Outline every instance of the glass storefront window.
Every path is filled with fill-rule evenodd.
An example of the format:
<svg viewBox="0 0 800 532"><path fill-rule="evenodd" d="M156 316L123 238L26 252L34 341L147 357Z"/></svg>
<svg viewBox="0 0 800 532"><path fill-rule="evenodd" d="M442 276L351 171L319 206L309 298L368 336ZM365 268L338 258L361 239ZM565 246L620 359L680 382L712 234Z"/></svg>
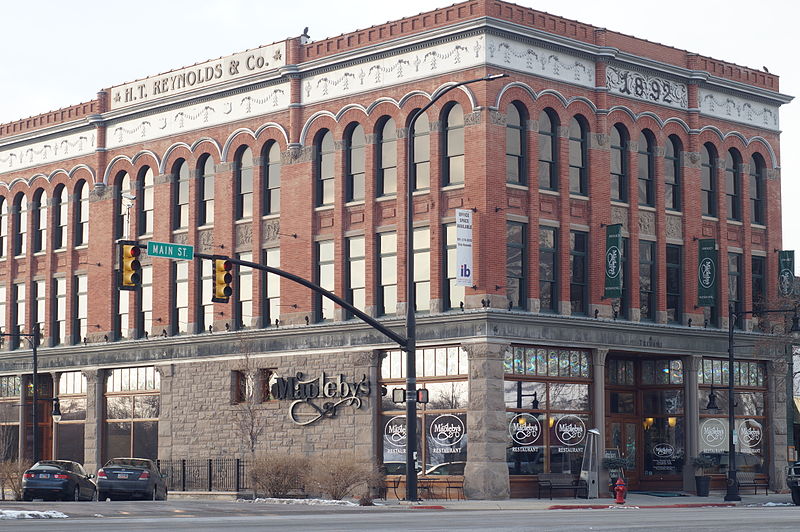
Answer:
<svg viewBox="0 0 800 532"><path fill-rule="evenodd" d="M426 450L426 462L425 475L463 475L467 454L466 413L457 414L425 414Z"/></svg>
<svg viewBox="0 0 800 532"><path fill-rule="evenodd" d="M663 415L682 415L684 410L684 391L681 389L668 389L664 390L647 390L643 392L643 412L646 416Z"/></svg>
<svg viewBox="0 0 800 532"><path fill-rule="evenodd" d="M507 411L507 450L506 457L510 475L535 475L547 472L559 473L564 472L579 474L591 407L589 381L591 377L588 351L552 348L524 347L513 347L506 352L505 372L514 374L513 381L508 374L504 383L504 398Z"/></svg>
<svg viewBox="0 0 800 532"><path fill-rule="evenodd" d="M541 414L506 412L507 417L510 443L508 448L507 459L510 475L534 475L544 472L545 462L544 433L541 420L545 417Z"/></svg>
<svg viewBox="0 0 800 532"><path fill-rule="evenodd" d="M756 387L766 387L766 368L765 363L756 361L734 361L734 382L735 386ZM704 358L701 366L698 370L698 380L700 384L710 384L722 386L727 386L729 379L729 364L728 360Z"/></svg>
<svg viewBox="0 0 800 532"><path fill-rule="evenodd" d="M589 421L589 415L563 414L555 414L548 417L549 433L549 457L551 473L566 473L579 474L585 446L587 428Z"/></svg>
<svg viewBox="0 0 800 532"><path fill-rule="evenodd" d="M674 385L683 383L683 374L682 361L679 359L664 359L660 360L646 360L642 361L642 383L646 385Z"/></svg>
<svg viewBox="0 0 800 532"><path fill-rule="evenodd" d="M506 352L504 359L504 373L510 374L538 376L559 377L590 378L590 354L588 350L582 350L555 348L549 348L525 346L512 346Z"/></svg>
<svg viewBox="0 0 800 532"><path fill-rule="evenodd" d="M468 383L466 379L468 368L466 351L458 346L422 347L416 351L417 389L428 389L428 403L418 403L417 440L419 474L424 475L463 475L467 457L467 430L466 411L468 404ZM404 475L406 471L406 458L407 428L404 403L397 404L392 401L392 392L396 389L405 389L405 369L405 353L401 351L388 351L381 365L381 385L386 388L386 394L381 397L381 415L383 462L386 474Z"/></svg>

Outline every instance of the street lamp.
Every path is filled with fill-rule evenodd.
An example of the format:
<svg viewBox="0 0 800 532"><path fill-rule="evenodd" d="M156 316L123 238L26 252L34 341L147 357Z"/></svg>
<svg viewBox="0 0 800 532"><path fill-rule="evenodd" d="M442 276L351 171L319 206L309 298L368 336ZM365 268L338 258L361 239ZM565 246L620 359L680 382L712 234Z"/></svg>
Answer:
<svg viewBox="0 0 800 532"><path fill-rule="evenodd" d="M39 341L39 333L38 326L34 325L32 333L24 333L20 332L14 333L6 333L0 332L0 336L4 337L21 338L26 338L31 346L33 367L32 374L32 445L33 447L32 454L34 462L39 462L38 416L37 407L39 399L38 396L38 369L37 348Z"/></svg>
<svg viewBox="0 0 800 532"><path fill-rule="evenodd" d="M416 469L417 453L416 437L417 427L416 356L415 309L416 303L414 281L413 254L413 197L414 187L412 179L414 162L413 157L414 125L418 117L422 116L433 104L450 91L460 86L483 81L490 81L506 77L508 74L495 74L456 83L449 86L437 94L424 106L412 116L408 124L406 139L406 253L405 259L406 281L406 342L405 346L406 358L406 501L417 501L417 473Z"/></svg>
<svg viewBox="0 0 800 532"><path fill-rule="evenodd" d="M800 319L797 307L791 309L736 311L732 303L729 307L728 338L728 356L729 368L728 375L729 379L728 386L728 447L729 461L727 489L724 501L741 501L737 480L736 459L734 441L734 429L735 425L734 412L734 404L735 400L734 391L734 327L739 318L745 315L794 312L790 333L793 338L800 338ZM709 405L713 402L716 407L712 390Z"/></svg>

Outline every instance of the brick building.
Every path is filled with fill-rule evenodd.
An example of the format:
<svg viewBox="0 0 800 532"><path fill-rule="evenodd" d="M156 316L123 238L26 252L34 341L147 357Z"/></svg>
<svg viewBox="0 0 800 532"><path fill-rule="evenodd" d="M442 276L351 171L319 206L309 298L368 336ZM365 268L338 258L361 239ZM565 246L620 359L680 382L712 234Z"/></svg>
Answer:
<svg viewBox="0 0 800 532"><path fill-rule="evenodd" d="M247 268L236 269L231 304L211 303L212 263L143 257L141 289L117 291L118 239L192 244L196 251L277 266L331 290L402 334L405 305L405 242L412 237L417 304L418 378L432 398L420 411L421 466L427 474L462 477L469 498L501 498L533 493L540 472L578 472L587 429L597 427L605 446L633 460L630 483L644 489L693 489L694 470L683 463L701 453L710 454L720 487L727 464L725 401L722 412L706 411L707 396L727 382L728 304L740 313L777 300L778 251L781 247L778 108L792 99L780 93L777 76L496 0L471 1L313 43L299 37L102 90L90 102L0 126L0 324L5 332L40 330L41 396L59 398L64 417L56 424L43 406L39 426L43 457L74 458L94 468L112 456L133 455L170 459L232 457L285 448L311 455L365 457L395 474L404 458L405 413L378 391L404 385L402 352L379 333L301 285ZM786 369L781 320L746 317L736 324L739 468L764 475L779 489L787 456ZM7 336L0 357L0 408L6 455L30 454L30 354L26 340ZM473 285L457 285L455 210L472 210L473 229ZM619 298L604 298L606 231L621 224L623 289ZM712 240L718 259L710 306L698 306L698 242ZM509 77L453 89L408 130L409 117L452 83L500 73ZM248 410L266 430L252 443L242 433ZM279 390L307 380L312 398L291 400ZM341 402L334 416L320 414L322 389ZM407 157L412 157L413 206L405 198ZM408 210L414 213L413 236L403 224Z"/></svg>

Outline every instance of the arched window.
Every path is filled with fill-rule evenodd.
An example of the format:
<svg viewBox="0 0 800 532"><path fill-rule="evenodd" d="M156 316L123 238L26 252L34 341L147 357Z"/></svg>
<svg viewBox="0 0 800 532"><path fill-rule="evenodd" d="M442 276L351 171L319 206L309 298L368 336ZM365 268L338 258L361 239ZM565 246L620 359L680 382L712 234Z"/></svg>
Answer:
<svg viewBox="0 0 800 532"><path fill-rule="evenodd" d="M198 217L197 222L197 226L211 225L214 223L215 173L215 165L211 155L205 154L200 158L198 166L199 172L199 180L197 184Z"/></svg>
<svg viewBox="0 0 800 532"><path fill-rule="evenodd" d="M27 199L24 194L21 193L16 196L12 213L14 220L15 234L14 232L13 253L14 256L20 256L26 254L28 204Z"/></svg>
<svg viewBox="0 0 800 532"><path fill-rule="evenodd" d="M413 135L414 139L413 146L413 152L414 190L422 190L429 189L430 185L430 123L427 115L423 114L418 117L414 123L414 128ZM416 114L416 110L411 113Z"/></svg>
<svg viewBox="0 0 800 532"><path fill-rule="evenodd" d="M654 162L655 142L652 133L648 130L643 130L639 136L638 157L638 200L640 205L654 206L654 202Z"/></svg>
<svg viewBox="0 0 800 532"><path fill-rule="evenodd" d="M172 172L173 180L173 221L172 230L187 228L189 224L189 166L184 159L179 159L173 166Z"/></svg>
<svg viewBox="0 0 800 532"><path fill-rule="evenodd" d="M238 150L234 160L234 176L236 200L235 205L235 219L240 220L252 217L253 199L253 156L250 147L243 147Z"/></svg>
<svg viewBox="0 0 800 532"><path fill-rule="evenodd" d="M351 128L347 136L346 179L346 201L359 201L364 200L365 194L365 151L366 139L363 127L358 124Z"/></svg>
<svg viewBox="0 0 800 532"><path fill-rule="evenodd" d="M379 140L378 141L378 147L376 151L377 161L376 167L378 170L376 192L377 196L393 195L397 193L397 130L395 121L391 118L385 118L383 122L378 129Z"/></svg>
<svg viewBox="0 0 800 532"><path fill-rule="evenodd" d="M43 190L39 190L34 194L33 211L33 253L45 250L47 245L47 225L48 221L47 210L47 193Z"/></svg>
<svg viewBox="0 0 800 532"><path fill-rule="evenodd" d="M569 169L570 193L588 195L587 171L586 169L587 149L587 139L588 129L585 120L582 116L576 116L571 119L569 127Z"/></svg>
<svg viewBox="0 0 800 532"><path fill-rule="evenodd" d="M763 157L757 153L752 156L750 167L749 191L751 212L751 223L764 225L766 221L764 205L765 201L765 195L764 186L765 180L764 176L765 172L765 163Z"/></svg>
<svg viewBox="0 0 800 532"><path fill-rule="evenodd" d="M526 140L525 129L525 124L527 116L522 105L517 102L514 102L508 105L506 116L506 179L508 183L521 184L527 184Z"/></svg>
<svg viewBox="0 0 800 532"><path fill-rule="evenodd" d="M464 115L462 107L457 103L452 105L445 111L446 115L446 122L444 154L443 168L444 176L443 184L448 185L464 183Z"/></svg>
<svg viewBox="0 0 800 532"><path fill-rule="evenodd" d="M611 200L622 202L627 202L628 175L629 171L628 164L627 152L629 136L626 128L620 124L616 124L611 128L610 137L610 156Z"/></svg>
<svg viewBox="0 0 800 532"><path fill-rule="evenodd" d="M734 149L730 149L726 154L725 163L725 187L727 211L729 220L741 220L741 157L738 151Z"/></svg>
<svg viewBox="0 0 800 532"><path fill-rule="evenodd" d="M665 184L665 206L666 210L681 211L681 197L680 193L681 181L681 173L682 145L678 137L671 134L665 146L665 172L664 176Z"/></svg>
<svg viewBox="0 0 800 532"><path fill-rule="evenodd" d="M335 149L333 135L329 130L322 130L317 135L315 142L315 150L317 154L316 181L316 206L322 206L332 205L334 201Z"/></svg>
<svg viewBox="0 0 800 532"><path fill-rule="evenodd" d="M710 216L717 216L716 180L717 156L717 152L713 145L706 143L701 150L701 183L702 211L703 215Z"/></svg>
<svg viewBox="0 0 800 532"><path fill-rule="evenodd" d="M4 257L6 254L6 248L8 232L8 224L9 220L8 213L8 203L5 197L0 196L0 257ZM3 321L0 326L4 325Z"/></svg>
<svg viewBox="0 0 800 532"><path fill-rule="evenodd" d="M53 249L62 249L66 247L68 215L68 203L67 190L64 185L58 185L55 189L53 197L54 225L53 230Z"/></svg>
<svg viewBox="0 0 800 532"><path fill-rule="evenodd" d="M131 182L130 177L127 172L120 172L117 176L115 183L115 197L114 201L115 221L115 236L117 239L128 238L130 231L129 210L134 204L135 194L131 187Z"/></svg>
<svg viewBox="0 0 800 532"><path fill-rule="evenodd" d="M144 167L139 173L139 180L141 191L141 199L139 202L139 217L138 232L139 236L152 234L154 221L154 176L151 167Z"/></svg>
<svg viewBox="0 0 800 532"><path fill-rule="evenodd" d="M272 142L267 148L265 160L265 183L266 189L264 193L264 206L263 210L264 214L276 214L280 212L280 197L281 175L281 155L280 148L277 142Z"/></svg>
<svg viewBox="0 0 800 532"><path fill-rule="evenodd" d="M549 109L545 109L539 113L538 154L538 169L539 185L540 189L556 190L558 186L557 158L558 148L558 140L557 129L559 125L557 116L553 110Z"/></svg>
<svg viewBox="0 0 800 532"><path fill-rule="evenodd" d="M83 180L77 187L75 195L78 199L76 203L75 218L75 229L74 242L75 246L87 245L89 237L89 184Z"/></svg>

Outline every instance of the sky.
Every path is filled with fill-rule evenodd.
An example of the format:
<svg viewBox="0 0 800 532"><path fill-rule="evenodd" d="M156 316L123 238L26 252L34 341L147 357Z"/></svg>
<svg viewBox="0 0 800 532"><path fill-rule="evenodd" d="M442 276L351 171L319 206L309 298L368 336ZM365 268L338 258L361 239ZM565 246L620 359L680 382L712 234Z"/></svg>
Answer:
<svg viewBox="0 0 800 532"><path fill-rule="evenodd" d="M320 40L453 4L446 0L404 0L400 3L371 0L294 0L288 3L265 0L139 0L132 2L85 0L16 0L4 2L0 30L0 124L92 100L101 89L300 35L307 26L311 40ZM796 43L790 44L790 38L798 31L795 23L800 4L787 0L762 0L757 2L738 0L675 0L656 2L629 0L602 2L595 0L517 0L517 4L751 68L766 67L780 78L780 92L800 97L800 73ZM800 98L780 109L782 157L783 249L797 249L796 272L800 272L800 178Z"/></svg>

